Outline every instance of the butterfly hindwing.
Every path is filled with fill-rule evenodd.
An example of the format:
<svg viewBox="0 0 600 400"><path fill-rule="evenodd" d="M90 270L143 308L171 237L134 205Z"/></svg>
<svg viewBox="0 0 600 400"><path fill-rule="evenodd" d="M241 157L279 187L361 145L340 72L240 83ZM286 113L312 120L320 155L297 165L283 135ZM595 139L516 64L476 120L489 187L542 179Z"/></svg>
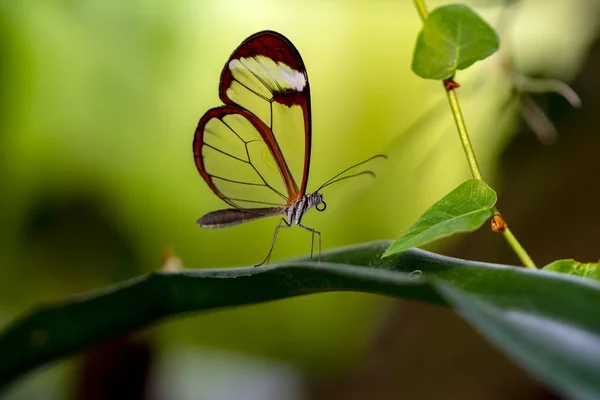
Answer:
<svg viewBox="0 0 600 400"><path fill-rule="evenodd" d="M271 135L267 126L257 117L245 110L227 106L210 109L200 121L194 142L194 151L196 164L201 175L216 194L234 208L251 208L259 206L284 206L289 198L276 161L263 137Z"/></svg>

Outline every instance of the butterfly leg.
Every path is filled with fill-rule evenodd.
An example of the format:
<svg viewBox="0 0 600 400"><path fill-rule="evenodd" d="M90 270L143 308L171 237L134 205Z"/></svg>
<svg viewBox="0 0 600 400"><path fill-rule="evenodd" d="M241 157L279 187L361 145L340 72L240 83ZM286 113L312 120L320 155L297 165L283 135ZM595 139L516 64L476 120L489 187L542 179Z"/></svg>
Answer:
<svg viewBox="0 0 600 400"><path fill-rule="evenodd" d="M298 226L306 230L310 231L312 235L311 240L311 253L310 257L311 261L313 258L314 242L314 238L315 234L318 235L318 245L319 255L318 260L320 263L321 259L321 232L318 231L313 228L310 228L305 226L301 224L298 224Z"/></svg>
<svg viewBox="0 0 600 400"><path fill-rule="evenodd" d="M271 254L273 250L276 239L280 228L288 228L292 226L285 218L281 218L277 227L274 233L271 245L266 257L265 258L262 262L254 266L257 267L269 262Z"/></svg>

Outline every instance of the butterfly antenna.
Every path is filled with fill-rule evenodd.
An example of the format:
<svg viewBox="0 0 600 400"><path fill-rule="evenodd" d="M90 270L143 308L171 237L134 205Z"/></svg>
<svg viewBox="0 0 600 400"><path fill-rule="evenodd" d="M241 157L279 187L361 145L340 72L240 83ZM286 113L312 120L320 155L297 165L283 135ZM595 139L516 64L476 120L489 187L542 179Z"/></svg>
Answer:
<svg viewBox="0 0 600 400"><path fill-rule="evenodd" d="M376 178L376 174L372 171L365 171L358 173L347 176L342 177L329 182L328 183L321 186L318 190L319 191L324 188L334 183L347 179L357 177L363 175L369 175L373 177L374 178Z"/></svg>
<svg viewBox="0 0 600 400"><path fill-rule="evenodd" d="M378 154L367 159L363 161L353 165L347 168L334 176L319 187L316 192L318 192L322 189L336 182L346 179L363 175L367 174L373 177L377 177L373 171L364 171L337 179L339 177L348 171L352 169L362 165L375 159L380 158L387 159L388 157L382 154Z"/></svg>

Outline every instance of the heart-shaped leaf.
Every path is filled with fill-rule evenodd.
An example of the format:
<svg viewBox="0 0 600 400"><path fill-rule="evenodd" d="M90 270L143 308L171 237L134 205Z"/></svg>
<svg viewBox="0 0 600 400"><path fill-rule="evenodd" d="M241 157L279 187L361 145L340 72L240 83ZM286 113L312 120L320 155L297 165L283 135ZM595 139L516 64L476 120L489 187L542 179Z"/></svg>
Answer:
<svg viewBox="0 0 600 400"><path fill-rule="evenodd" d="M421 77L428 79L442 80L452 77L459 70L463 70L478 61L486 58L498 50L499 40L495 31L480 17L467 6L459 5L450 5L440 7L431 12L426 20L417 40L412 63L412 70Z"/></svg>
<svg viewBox="0 0 600 400"><path fill-rule="evenodd" d="M385 257L404 251L412 247L417 247L444 237L460 232L470 232L476 230L492 216L492 208L495 204L497 199L496 193L484 181L472 179L465 182L453 190L427 210L413 226L404 234L397 239L383 255Z"/></svg>

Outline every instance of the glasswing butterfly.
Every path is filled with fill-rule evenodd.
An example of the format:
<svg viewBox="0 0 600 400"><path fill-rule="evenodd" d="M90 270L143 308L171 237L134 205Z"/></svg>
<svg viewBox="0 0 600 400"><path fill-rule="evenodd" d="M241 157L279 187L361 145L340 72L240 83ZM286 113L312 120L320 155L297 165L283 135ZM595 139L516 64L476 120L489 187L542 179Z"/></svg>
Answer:
<svg viewBox="0 0 600 400"><path fill-rule="evenodd" d="M259 265L268 263L280 228L296 225L311 232L311 261L314 248L314 236L318 235L319 261L321 253L321 232L302 224L302 217L312 207L324 212L326 205L320 190L338 181L362 175L376 176L372 171L355 172L355 168L377 158L386 158L386 155L377 155L350 167L336 175L310 194L306 193L310 166L311 144L311 123L310 90L306 69L298 50L285 36L273 31L262 31L249 37L234 51L225 65L220 78L219 95L224 105L208 110L200 120L193 141L194 158L198 171L213 192L232 208L211 212L201 217L197 222L203 228L218 228L227 227L269 216L283 215L274 233L270 248L265 258Z"/></svg>

